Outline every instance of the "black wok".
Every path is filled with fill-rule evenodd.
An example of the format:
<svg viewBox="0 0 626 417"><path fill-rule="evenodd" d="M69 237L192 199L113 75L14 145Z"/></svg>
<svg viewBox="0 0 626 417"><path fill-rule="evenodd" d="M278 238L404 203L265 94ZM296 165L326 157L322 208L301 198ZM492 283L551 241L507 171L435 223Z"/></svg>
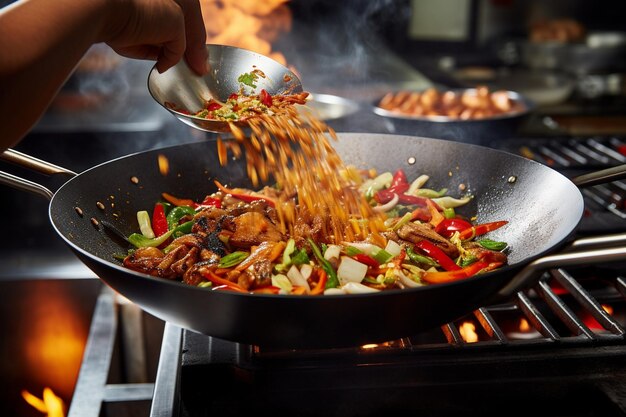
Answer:
<svg viewBox="0 0 626 417"><path fill-rule="evenodd" d="M582 217L584 203L580 191L572 181L546 166L505 152L464 143L415 137L372 134L340 134L340 140L334 144L345 162L362 167L376 167L379 172L403 168L410 179L424 173L431 176L429 185L454 190L462 183L476 197L462 212L476 215L478 222L509 220L510 224L490 234L491 239L507 241L510 246L510 265L499 270L459 282L372 294L315 297L305 296L254 295L204 289L127 270L114 259L114 254L125 253L128 247L101 226L103 220L111 223L126 235L136 231L136 211L151 208L164 192L198 201L215 189L212 180L216 178L231 185L248 186L243 160L230 162L227 167L220 167L213 142L194 143L134 154L99 165L76 176L61 186L51 199L49 214L53 227L80 259L111 287L155 316L185 328L216 337L244 343L281 347L343 347L390 340L410 335L452 321L495 299L521 268L567 242ZM159 174L157 155L165 155L169 161L170 171L168 175ZM83 210L82 217L76 212L76 206ZM91 218L99 220L99 226L94 225Z"/></svg>

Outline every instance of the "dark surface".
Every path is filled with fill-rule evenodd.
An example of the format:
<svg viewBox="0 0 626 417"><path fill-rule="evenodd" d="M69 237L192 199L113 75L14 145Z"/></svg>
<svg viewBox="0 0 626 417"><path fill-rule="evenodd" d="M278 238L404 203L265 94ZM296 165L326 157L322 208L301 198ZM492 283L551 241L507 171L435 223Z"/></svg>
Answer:
<svg viewBox="0 0 626 417"><path fill-rule="evenodd" d="M229 340L269 346L346 346L393 339L450 321L478 307L491 299L524 264L563 243L575 229L582 215L582 197L576 187L560 174L536 162L494 150L450 141L385 135L345 134L335 145L344 161L362 167L376 167L380 171L404 168L409 179L426 172L431 175L432 186L456 190L459 184L464 183L476 198L464 209L467 215L477 215L478 221L511 220L510 225L492 234L492 239L508 241L511 249L510 266L478 278L455 283L380 294L333 297L295 297L248 295L206 290L129 271L114 261L112 256L128 249L90 221L91 217L112 222L126 235L134 232L136 211L150 208L163 192L198 200L214 190L212 179L218 177L230 184L246 186L244 164L232 162L220 169L212 142L177 146L133 155L90 169L63 185L51 202L51 218L59 233L86 264L105 282L156 317L196 331ZM168 176L159 175L156 160L161 153L169 158L171 171ZM85 213L82 218L73 209L79 205ZM96 207L97 200L105 204L104 212ZM130 181L132 175L140 178L137 185ZM518 178L513 184L507 181L512 174ZM409 164L409 157L415 157L416 164ZM539 191L536 183L545 185Z"/></svg>

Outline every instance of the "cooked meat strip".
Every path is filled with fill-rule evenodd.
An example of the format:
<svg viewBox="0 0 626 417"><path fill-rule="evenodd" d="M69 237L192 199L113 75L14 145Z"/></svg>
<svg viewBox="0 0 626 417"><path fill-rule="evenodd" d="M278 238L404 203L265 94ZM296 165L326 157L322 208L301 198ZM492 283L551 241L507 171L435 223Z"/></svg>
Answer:
<svg viewBox="0 0 626 417"><path fill-rule="evenodd" d="M422 240L428 240L444 251L447 255L453 259L457 258L459 254L458 248L452 243L437 233L429 223L420 223L410 222L397 229L397 235L402 239L414 243L416 243Z"/></svg>
<svg viewBox="0 0 626 417"><path fill-rule="evenodd" d="M276 225L269 220L264 214L255 211L251 211L242 214L234 218L235 229L229 240L230 245L237 248L248 249L252 246L256 246L264 242L276 242L284 240L285 238Z"/></svg>

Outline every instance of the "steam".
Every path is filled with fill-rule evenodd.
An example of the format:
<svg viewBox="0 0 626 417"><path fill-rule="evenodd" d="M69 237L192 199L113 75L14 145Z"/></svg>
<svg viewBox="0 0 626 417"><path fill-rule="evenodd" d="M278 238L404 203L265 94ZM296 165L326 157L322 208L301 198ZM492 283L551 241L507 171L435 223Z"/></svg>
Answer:
<svg viewBox="0 0 626 417"><path fill-rule="evenodd" d="M382 42L381 31L395 25L400 15L408 11L400 2L389 0L365 1L350 0L351 1L317 2L313 5L305 6L300 10L296 10L296 19L300 15L311 16L309 21L300 22L296 21L293 27L292 34L301 50L296 50L288 58L307 80L315 80L322 85L332 85L338 83L371 83L389 72L383 68L389 64L390 49Z"/></svg>

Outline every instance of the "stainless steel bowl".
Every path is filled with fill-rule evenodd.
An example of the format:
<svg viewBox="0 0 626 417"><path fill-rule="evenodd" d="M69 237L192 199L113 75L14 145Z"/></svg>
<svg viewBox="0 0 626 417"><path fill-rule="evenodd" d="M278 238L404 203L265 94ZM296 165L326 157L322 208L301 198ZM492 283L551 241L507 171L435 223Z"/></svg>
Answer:
<svg viewBox="0 0 626 417"><path fill-rule="evenodd" d="M518 111L499 114L489 117L470 119L462 119L444 116L414 116L386 110L378 106L381 98L375 101L372 108L373 112L382 117L386 128L391 133L415 135L452 140L469 143L486 144L494 140L507 138L515 135L519 128L531 113L535 106L533 102L515 91L507 91L507 95L510 99L522 104L523 108ZM457 93L475 90L471 89L451 89L445 91L453 91Z"/></svg>
<svg viewBox="0 0 626 417"><path fill-rule="evenodd" d="M148 89L153 98L181 121L195 128L210 132L229 132L230 128L227 122L197 117L184 112L194 113L204 108L205 102L212 98L224 103L232 93L237 93L242 87L245 94L258 94L262 88L272 95L302 92L302 85L297 75L281 64L263 55L247 50L230 46L207 44L209 73L201 77L194 73L183 60L173 67L162 73L153 68L148 75ZM265 75L257 80L256 87L247 86L238 81L239 76L254 70L260 71ZM235 123L242 127L247 126L245 122Z"/></svg>
<svg viewBox="0 0 626 417"><path fill-rule="evenodd" d="M299 113L303 115L310 115L324 121L329 121L343 118L351 115L359 111L360 107L357 102L341 97L335 95L311 93L305 105L298 108Z"/></svg>

